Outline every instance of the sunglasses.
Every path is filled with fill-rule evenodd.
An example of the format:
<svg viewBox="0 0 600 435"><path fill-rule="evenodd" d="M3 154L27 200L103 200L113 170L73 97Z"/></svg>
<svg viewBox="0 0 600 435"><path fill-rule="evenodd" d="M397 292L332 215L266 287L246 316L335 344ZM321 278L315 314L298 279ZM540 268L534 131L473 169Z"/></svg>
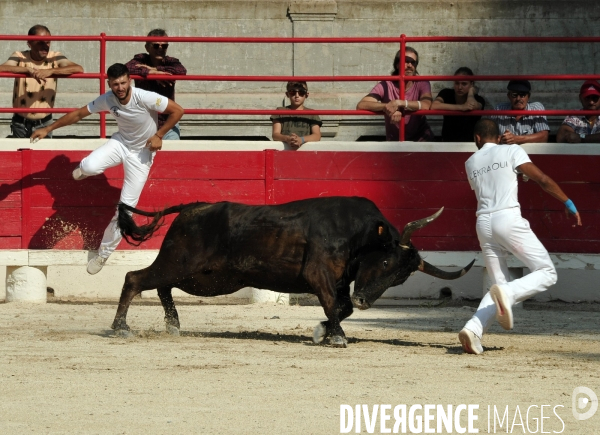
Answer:
<svg viewBox="0 0 600 435"><path fill-rule="evenodd" d="M157 43L153 43L152 46L155 50L162 49L168 49L169 45L168 43L161 44Z"/></svg>
<svg viewBox="0 0 600 435"><path fill-rule="evenodd" d="M296 95L297 94L301 97L303 97L307 95L307 92L304 90L290 90L292 91L287 91L288 96L290 96L291 97Z"/></svg>
<svg viewBox="0 0 600 435"><path fill-rule="evenodd" d="M418 64L418 61L408 56L406 56L405 59L405 63L407 63L413 65L415 68Z"/></svg>
<svg viewBox="0 0 600 435"><path fill-rule="evenodd" d="M515 99L519 97L520 98L524 98L528 96L530 94L526 92L509 92L509 97Z"/></svg>

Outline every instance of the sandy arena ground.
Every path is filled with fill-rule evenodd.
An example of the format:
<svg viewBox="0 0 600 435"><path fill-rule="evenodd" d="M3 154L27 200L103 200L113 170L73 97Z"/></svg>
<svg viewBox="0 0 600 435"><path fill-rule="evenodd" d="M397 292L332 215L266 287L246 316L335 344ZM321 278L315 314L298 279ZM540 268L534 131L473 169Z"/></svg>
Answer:
<svg viewBox="0 0 600 435"><path fill-rule="evenodd" d="M115 338L110 328L117 304L64 304L26 305L9 303L0 305L0 434L333 434L340 433L340 405L374 404L407 404L478 405L476 427L480 433L488 433L488 405L504 411L508 404L508 420L520 425L519 412L525 426L512 426L512 433L534 432L541 405L552 405L544 408L544 432L571 434L599 434L600 411L587 421L577 421L572 414L571 398L574 387L585 386L600 394L600 311L523 310L516 312L515 331L506 333L495 324L484 340L485 353L481 356L463 355L456 334L474 311L473 307L435 308L378 308L356 313L342 324L349 339L348 349L312 345L312 328L325 317L319 306L179 304L182 333L178 338L165 334L161 306L133 305L127 318L136 336L131 339ZM392 429L395 421L391 411L391 421L385 426ZM381 433L378 419L374 433ZM362 420L362 433L368 433ZM496 433L507 433L497 426Z"/></svg>

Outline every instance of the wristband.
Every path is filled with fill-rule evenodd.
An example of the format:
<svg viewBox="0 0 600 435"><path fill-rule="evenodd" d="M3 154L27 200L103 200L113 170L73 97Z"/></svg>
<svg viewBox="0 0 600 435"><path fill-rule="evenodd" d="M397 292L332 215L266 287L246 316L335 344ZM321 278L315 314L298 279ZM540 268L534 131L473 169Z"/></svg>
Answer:
<svg viewBox="0 0 600 435"><path fill-rule="evenodd" d="M305 143L305 141L304 137L301 137L302 143L301 141L301 145Z"/></svg>
<svg viewBox="0 0 600 435"><path fill-rule="evenodd" d="M568 199L568 200L564 202L565 207L566 207L571 214L576 214L577 212L577 210L572 200Z"/></svg>
<svg viewBox="0 0 600 435"><path fill-rule="evenodd" d="M422 102L418 101L418 110L421 110L421 103Z"/></svg>
<svg viewBox="0 0 600 435"><path fill-rule="evenodd" d="M162 141L163 137L161 136L157 134L159 133L155 133L156 136L160 138L158 139L161 139Z"/></svg>
<svg viewBox="0 0 600 435"><path fill-rule="evenodd" d="M405 106L405 108L408 109L408 100L406 99L404 100Z"/></svg>

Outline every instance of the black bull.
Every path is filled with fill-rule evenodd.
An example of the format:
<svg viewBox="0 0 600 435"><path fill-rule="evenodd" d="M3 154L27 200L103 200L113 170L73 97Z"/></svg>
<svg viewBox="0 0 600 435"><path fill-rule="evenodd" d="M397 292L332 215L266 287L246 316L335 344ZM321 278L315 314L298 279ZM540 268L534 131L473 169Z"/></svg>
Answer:
<svg viewBox="0 0 600 435"><path fill-rule="evenodd" d="M226 202L216 203L195 203L171 207L158 212L145 212L123 204L119 205L118 223L122 234L129 243L138 244L148 239L159 227L165 215L179 213L168 230L156 259L150 266L142 270L127 273L112 328L122 335L130 334L125 318L132 298L143 291L156 288L165 312L167 331L178 335L180 324L171 292L173 286L193 295L210 296L230 294L244 287L252 287L293 294L308 293L317 295L328 319L316 326L313 339L317 343L328 337L331 345L345 347L347 342L340 322L352 314L354 308L367 309L390 287L402 284L416 270L444 279L455 279L465 274L474 262L457 272L445 272L423 261L410 240L412 232L423 227L438 217L442 209L432 216L407 224L402 234L388 222L372 201L365 198L353 197L329 197L302 200L279 205L252 206ZM133 222L130 212L154 218L146 225L138 226ZM354 281L354 294L350 297L350 284Z"/></svg>

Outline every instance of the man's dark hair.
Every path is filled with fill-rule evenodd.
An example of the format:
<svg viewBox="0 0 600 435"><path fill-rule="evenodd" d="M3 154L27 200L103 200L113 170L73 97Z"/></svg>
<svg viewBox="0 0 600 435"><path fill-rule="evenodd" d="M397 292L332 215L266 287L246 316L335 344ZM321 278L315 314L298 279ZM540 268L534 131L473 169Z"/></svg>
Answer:
<svg viewBox="0 0 600 435"><path fill-rule="evenodd" d="M474 130L474 135L478 135L483 139L495 139L500 135L500 131L497 123L493 120L484 118L479 120L475 125Z"/></svg>
<svg viewBox="0 0 600 435"><path fill-rule="evenodd" d="M400 63L400 49L396 54L393 63L393 67L394 69L391 74L395 76L399 75L400 69L399 67ZM415 54L417 58L417 64L419 60L419 54L413 47L407 46L405 48L405 53L410 52Z"/></svg>
<svg viewBox="0 0 600 435"><path fill-rule="evenodd" d="M455 71L454 75L464 75L473 76L474 74L472 70L470 68L466 67L460 67Z"/></svg>
<svg viewBox="0 0 600 435"><path fill-rule="evenodd" d="M124 75L128 75L126 76L129 77L129 71L126 65L119 63L115 63L108 68L107 73L108 79L115 79L120 77Z"/></svg>
<svg viewBox="0 0 600 435"><path fill-rule="evenodd" d="M43 25L39 24L37 24L29 29L28 34L28 36L33 36L38 34L38 32L43 30L47 32L49 34L51 33L47 27Z"/></svg>
<svg viewBox="0 0 600 435"><path fill-rule="evenodd" d="M164 37L168 36L165 30L163 29L158 28L150 31L147 36L153 36Z"/></svg>
<svg viewBox="0 0 600 435"><path fill-rule="evenodd" d="M291 81L287 83L286 88L287 91L303 90L308 91L307 81Z"/></svg>

